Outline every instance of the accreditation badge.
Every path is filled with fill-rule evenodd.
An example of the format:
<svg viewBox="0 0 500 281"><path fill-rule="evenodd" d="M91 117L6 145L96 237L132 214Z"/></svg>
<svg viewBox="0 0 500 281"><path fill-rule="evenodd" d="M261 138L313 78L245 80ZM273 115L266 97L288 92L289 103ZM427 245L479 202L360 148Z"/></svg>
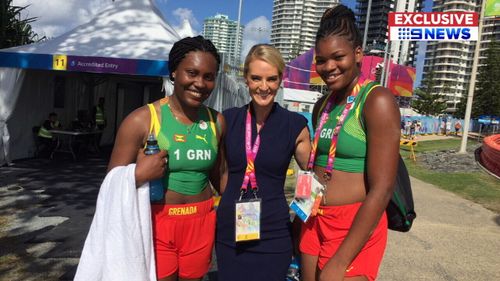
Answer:
<svg viewBox="0 0 500 281"><path fill-rule="evenodd" d="M313 176L314 176L313 172L309 171L299 170L297 174L297 178L295 192L295 198L306 198L310 197L312 188L312 183L314 179Z"/></svg>
<svg viewBox="0 0 500 281"><path fill-rule="evenodd" d="M261 199L257 198L237 201L235 205L235 242L241 242L255 240L260 240L260 227L261 205Z"/></svg>
<svg viewBox="0 0 500 281"><path fill-rule="evenodd" d="M307 222L308 218L316 215L318 209L321 202L321 198L323 197L325 186L320 183L315 175L312 174L311 181L311 188L310 193L308 197L302 198L295 197L291 202L290 207L303 222Z"/></svg>

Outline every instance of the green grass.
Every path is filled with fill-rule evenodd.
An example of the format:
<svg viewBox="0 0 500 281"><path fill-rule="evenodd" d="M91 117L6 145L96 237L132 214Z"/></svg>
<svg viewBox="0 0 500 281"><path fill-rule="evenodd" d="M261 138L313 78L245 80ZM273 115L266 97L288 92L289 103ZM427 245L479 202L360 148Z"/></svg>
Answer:
<svg viewBox="0 0 500 281"><path fill-rule="evenodd" d="M453 149L458 151L460 147L461 143L461 139L449 139L430 141L424 141L418 142L414 148L415 152L424 152L431 151L448 150ZM410 151L410 147L406 146L402 146L401 149L402 154ZM468 141L467 146L468 147L479 143L476 141Z"/></svg>
<svg viewBox="0 0 500 281"><path fill-rule="evenodd" d="M464 198L474 201L495 212L500 213L500 181L492 176L483 171L464 173L448 173L431 171L418 164L418 157L416 163L409 159L409 150L405 148L401 150L401 154L404 158L410 175L421 180L437 186L438 187L452 192ZM440 140L419 142L415 150L418 156L418 152L446 150L454 149L458 151L460 144L460 139L452 140ZM478 144L474 141L470 141L468 145Z"/></svg>

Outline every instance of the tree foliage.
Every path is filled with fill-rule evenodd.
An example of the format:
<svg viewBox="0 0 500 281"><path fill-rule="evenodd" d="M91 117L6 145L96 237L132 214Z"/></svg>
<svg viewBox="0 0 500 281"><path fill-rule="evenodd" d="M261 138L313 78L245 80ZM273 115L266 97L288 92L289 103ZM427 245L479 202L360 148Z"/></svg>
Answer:
<svg viewBox="0 0 500 281"><path fill-rule="evenodd" d="M438 115L444 112L447 107L446 102L440 95L431 93L435 86L434 73L431 71L422 82L421 87L415 89L414 93L415 97L411 103L411 107L420 114L425 115Z"/></svg>
<svg viewBox="0 0 500 281"><path fill-rule="evenodd" d="M479 68L476 85L476 89L474 93L471 116L473 118L483 115L495 115L500 116L500 42L492 41L486 51L486 63ZM467 99L465 95L461 100L457 107L457 111L454 116L462 118L465 116L465 111Z"/></svg>
<svg viewBox="0 0 500 281"><path fill-rule="evenodd" d="M495 115L500 116L500 45L497 41L492 41L489 46L488 50L486 52L486 64L482 65L479 71L473 103L472 110L472 116L477 117L481 115Z"/></svg>
<svg viewBox="0 0 500 281"><path fill-rule="evenodd" d="M36 20L36 17L28 18L22 18L21 12L27 8L28 6L21 7L12 5L12 0L0 0L0 49L33 43L44 39L45 37L41 38L33 31L30 24Z"/></svg>
<svg viewBox="0 0 500 281"><path fill-rule="evenodd" d="M463 95L465 96L462 96L459 103L457 103L456 111L452 115L456 118L463 119L465 116L466 107L467 99L467 95Z"/></svg>

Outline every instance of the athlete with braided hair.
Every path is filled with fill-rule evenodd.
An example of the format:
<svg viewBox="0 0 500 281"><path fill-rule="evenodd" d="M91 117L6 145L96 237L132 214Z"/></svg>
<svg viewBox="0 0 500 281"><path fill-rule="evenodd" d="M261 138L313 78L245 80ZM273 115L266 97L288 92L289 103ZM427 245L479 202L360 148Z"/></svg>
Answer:
<svg viewBox="0 0 500 281"><path fill-rule="evenodd" d="M326 188L317 215L310 218L302 226L300 248L302 255L302 276L305 281L319 280L323 281L346 280L375 280L385 250L387 238L387 223L385 209L391 197L398 164L400 131L399 126L400 117L398 107L393 96L388 89L375 85L361 76L360 69L363 53L360 33L356 26L354 13L344 5L340 5L326 11L322 17L315 42L316 60L316 70L331 92L316 103L313 113L313 122L316 132L309 161L309 165Z"/></svg>
<svg viewBox="0 0 500 281"><path fill-rule="evenodd" d="M139 108L129 114L120 126L108 167L108 169L136 162L135 176L137 186L154 179L162 178L165 190L164 198L159 202L154 202L152 206L153 238L156 260L157 279L162 281L179 280L201 280L208 270L211 260L215 231L215 212L213 206L212 192L209 182L218 190L221 179L220 165L222 154L219 150L221 140L225 130L224 119L220 113L201 104L209 97L214 87L220 59L214 44L200 36L184 38L174 44L169 54L169 64L170 78L174 86L173 95ZM143 150L144 145L150 133L156 134L162 153L145 156Z"/></svg>

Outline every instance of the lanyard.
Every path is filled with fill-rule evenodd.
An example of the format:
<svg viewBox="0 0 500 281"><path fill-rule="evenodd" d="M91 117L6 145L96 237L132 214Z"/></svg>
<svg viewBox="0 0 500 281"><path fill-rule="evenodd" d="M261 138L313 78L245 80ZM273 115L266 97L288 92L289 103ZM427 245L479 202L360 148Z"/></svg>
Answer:
<svg viewBox="0 0 500 281"><path fill-rule="evenodd" d="M352 107L356 96L359 92L361 87L361 83L357 83L353 89L351 93L347 98L347 101L344 109L335 128L334 129L329 151L327 164L324 175L325 180L330 180L332 172L335 159L336 148L338 137L339 132L342 127L346 117ZM314 140L312 146L308 164L308 170L313 169L318 144L321 131L323 127L326 123L328 119L330 111L333 105L334 96L332 92L328 98L327 104L322 113L320 119L320 123L316 130Z"/></svg>
<svg viewBox="0 0 500 281"><path fill-rule="evenodd" d="M255 196L258 188L255 173L255 166L254 162L258 151L260 146L260 135L258 132L253 147L251 143L252 141L251 116L250 110L247 111L245 134L245 147L247 160L247 164L243 181L241 188L241 195L246 192L248 187L249 181ZM263 124L261 128L262 131Z"/></svg>

